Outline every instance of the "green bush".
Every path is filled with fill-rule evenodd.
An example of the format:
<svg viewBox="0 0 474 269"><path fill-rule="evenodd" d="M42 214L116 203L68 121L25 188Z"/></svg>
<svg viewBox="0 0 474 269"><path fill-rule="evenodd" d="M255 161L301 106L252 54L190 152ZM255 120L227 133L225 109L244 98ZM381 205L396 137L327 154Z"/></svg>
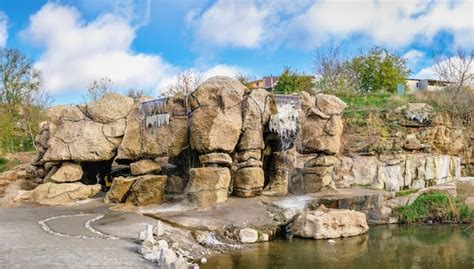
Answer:
<svg viewBox="0 0 474 269"><path fill-rule="evenodd" d="M0 157L0 172L3 172L7 170L7 166L8 160L5 159Z"/></svg>
<svg viewBox="0 0 474 269"><path fill-rule="evenodd" d="M400 220L405 223L423 223L428 221L439 222L462 223L470 223L474 222L474 210L469 209L465 204L443 192L432 192L430 193L424 193L417 198L414 203L409 206L399 208L399 212Z"/></svg>

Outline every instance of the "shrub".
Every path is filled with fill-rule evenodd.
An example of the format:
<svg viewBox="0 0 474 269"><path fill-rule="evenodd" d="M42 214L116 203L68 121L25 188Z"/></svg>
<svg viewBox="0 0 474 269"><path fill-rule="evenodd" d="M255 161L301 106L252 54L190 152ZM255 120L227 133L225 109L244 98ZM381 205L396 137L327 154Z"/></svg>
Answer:
<svg viewBox="0 0 474 269"><path fill-rule="evenodd" d="M399 209L400 220L405 223L423 223L428 221L439 222L462 223L470 223L474 222L474 210L469 209L465 204L443 192L432 192L430 193L424 193L417 198L414 203L409 206L401 207Z"/></svg>

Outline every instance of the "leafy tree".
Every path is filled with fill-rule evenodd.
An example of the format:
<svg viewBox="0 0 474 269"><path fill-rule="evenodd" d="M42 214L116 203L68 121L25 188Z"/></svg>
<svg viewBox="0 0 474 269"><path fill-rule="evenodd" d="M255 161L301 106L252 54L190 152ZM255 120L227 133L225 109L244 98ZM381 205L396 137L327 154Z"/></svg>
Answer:
<svg viewBox="0 0 474 269"><path fill-rule="evenodd" d="M405 84L406 78L410 73L410 71L407 66L405 59L392 53L386 49L378 47L375 47L369 51L366 55L361 55L353 58L351 61L350 67L354 73L357 80L358 90L364 93L369 93L378 91L395 92L399 83Z"/></svg>
<svg viewBox="0 0 474 269"><path fill-rule="evenodd" d="M18 50L14 49L1 49L0 52L0 146L0 152L7 151L29 150L34 147L34 138L38 131L38 125L45 117L45 110L52 102L51 96L46 93L42 88L41 73L34 66L33 62Z"/></svg>
<svg viewBox="0 0 474 269"><path fill-rule="evenodd" d="M312 92L314 88L314 84L313 80L311 76L304 75L300 75L296 72L291 70L288 66L285 66L283 71L278 81L275 86L273 91L276 93L285 94L292 94L290 93L305 91Z"/></svg>
<svg viewBox="0 0 474 269"><path fill-rule="evenodd" d="M0 102L9 113L15 113L18 108L26 99L30 99L32 95L39 91L41 86L41 72L35 68L32 61L19 51L15 49L7 49L0 49L0 73L1 77L0 90Z"/></svg>

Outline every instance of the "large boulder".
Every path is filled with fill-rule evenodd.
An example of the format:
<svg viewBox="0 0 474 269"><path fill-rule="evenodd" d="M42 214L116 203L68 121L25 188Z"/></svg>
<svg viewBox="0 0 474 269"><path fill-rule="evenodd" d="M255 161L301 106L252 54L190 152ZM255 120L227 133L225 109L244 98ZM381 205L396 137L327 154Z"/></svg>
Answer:
<svg viewBox="0 0 474 269"><path fill-rule="evenodd" d="M316 107L320 110L325 114L330 116L333 115L341 115L344 110L347 106L347 104L339 98L333 95L321 94L317 94L315 98L316 100Z"/></svg>
<svg viewBox="0 0 474 269"><path fill-rule="evenodd" d="M80 181L82 179L83 173L81 166L73 163L66 162L61 165L61 166L53 176L51 176L51 180L57 183L72 182Z"/></svg>
<svg viewBox="0 0 474 269"><path fill-rule="evenodd" d="M90 102L86 107L87 114L93 121L105 124L111 123L119 119L125 118L131 110L134 104L133 98L114 93L109 93L102 97L101 99Z"/></svg>
<svg viewBox="0 0 474 269"><path fill-rule="evenodd" d="M132 175L142 175L146 174L159 172L161 169L160 165L156 162L153 160L145 159L130 164L130 167Z"/></svg>
<svg viewBox="0 0 474 269"><path fill-rule="evenodd" d="M246 167L239 169L235 172L234 187L234 194L240 197L251 197L261 195L263 191L264 181L264 170L260 167Z"/></svg>
<svg viewBox="0 0 474 269"><path fill-rule="evenodd" d="M366 233L368 231L369 227L366 220L366 214L352 210L344 209L331 209L321 208L317 210L304 212L296 216L291 226L292 233L297 236L307 238L324 239L355 236Z"/></svg>
<svg viewBox="0 0 474 269"><path fill-rule="evenodd" d="M191 94L190 99L191 108L195 109L199 107L218 107L225 109L233 107L238 105L242 102L246 89L247 88L238 81L238 80L223 76L217 76L206 80Z"/></svg>
<svg viewBox="0 0 474 269"><path fill-rule="evenodd" d="M263 149L265 146L263 139L263 128L268 122L271 115L276 113L276 108L274 100L269 92L263 89L254 89L250 93L244 101L242 107L243 122L242 129L242 134L238 146L240 150Z"/></svg>
<svg viewBox="0 0 474 269"><path fill-rule="evenodd" d="M105 198L105 202L108 203L110 202L115 203L120 203L125 202L126 199L130 189L135 182L139 178L135 177L117 177L119 178L114 178L111 186L109 191L107 193Z"/></svg>
<svg viewBox="0 0 474 269"><path fill-rule="evenodd" d="M340 98L330 95L322 94L318 94L313 98L310 96L302 94L300 98L302 102L301 108L303 112L300 135L300 139L301 143L297 145L298 147L298 151L304 153L323 153L333 155L339 153L343 128L342 113L347 106Z"/></svg>
<svg viewBox="0 0 474 269"><path fill-rule="evenodd" d="M315 153L338 154L340 149L342 132L343 132L343 122L341 116L337 115L333 115L328 119L324 119L317 115L313 114L309 114L305 121L302 123L301 136L302 139L300 151L304 153Z"/></svg>
<svg viewBox="0 0 474 269"><path fill-rule="evenodd" d="M71 183L65 183L61 184L49 182L40 185L33 190L21 194L21 200L29 202L33 202L46 205L60 205L72 203L90 198L97 194L100 190L101 186L99 184L93 185L85 185L79 182Z"/></svg>
<svg viewBox="0 0 474 269"><path fill-rule="evenodd" d="M191 114L190 123L190 139L191 147L201 153L206 153L218 151L229 153L233 151L240 137L242 125L242 117L240 107L236 106L231 108L223 110L218 107L201 107L197 109Z"/></svg>
<svg viewBox="0 0 474 269"><path fill-rule="evenodd" d="M161 204L164 199L164 195L165 187L167 180L167 176L163 175L146 175L144 176L138 177L130 190L130 194L127 198L127 202L134 204L136 206L142 206L154 204Z"/></svg>
<svg viewBox="0 0 474 269"><path fill-rule="evenodd" d="M193 109L190 120L189 129L190 127L190 139L191 147L201 153L206 153L218 151L229 153L233 151L240 137L242 126L242 118L241 105L246 88L241 83L234 79L227 77L214 77L207 80L199 86L197 90L191 94L190 99L191 108Z"/></svg>
<svg viewBox="0 0 474 269"><path fill-rule="evenodd" d="M188 146L188 120L186 111L183 112L182 105L178 106L171 97L166 104L170 114L169 124L154 128L144 128L140 114L140 105L138 102L126 118L126 126L123 139L117 151L117 159L122 159L131 160L138 159L142 156L154 157L171 156L177 156ZM148 99L144 99L141 101L148 101Z"/></svg>
<svg viewBox="0 0 474 269"><path fill-rule="evenodd" d="M189 179L187 196L189 201L193 204L199 206L209 206L218 203L225 202L227 199L227 192L231 177L229 168L221 167L202 167L198 168L193 168L189 170Z"/></svg>
<svg viewBox="0 0 474 269"><path fill-rule="evenodd" d="M114 157L117 146L110 142L104 135L102 130L103 124L94 122L89 120L77 121L79 122L69 121L62 121L57 124L55 133L51 133L51 136L48 142L48 148L43 158L44 161L62 161L66 160L85 161L100 161L109 160Z"/></svg>

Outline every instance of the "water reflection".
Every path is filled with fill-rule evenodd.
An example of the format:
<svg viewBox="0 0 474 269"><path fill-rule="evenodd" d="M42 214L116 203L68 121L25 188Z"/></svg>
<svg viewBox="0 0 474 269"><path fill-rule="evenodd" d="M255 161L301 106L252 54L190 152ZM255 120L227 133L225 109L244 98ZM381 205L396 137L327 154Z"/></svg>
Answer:
<svg viewBox="0 0 474 269"><path fill-rule="evenodd" d="M325 240L313 240L295 239L291 241L276 241L258 245L254 248L238 252L231 255L226 255L210 258L208 263L201 268L341 268L467 268L474 268L474 230L465 226L393 226L372 226L369 234L361 236L336 240L336 244L330 244Z"/></svg>

